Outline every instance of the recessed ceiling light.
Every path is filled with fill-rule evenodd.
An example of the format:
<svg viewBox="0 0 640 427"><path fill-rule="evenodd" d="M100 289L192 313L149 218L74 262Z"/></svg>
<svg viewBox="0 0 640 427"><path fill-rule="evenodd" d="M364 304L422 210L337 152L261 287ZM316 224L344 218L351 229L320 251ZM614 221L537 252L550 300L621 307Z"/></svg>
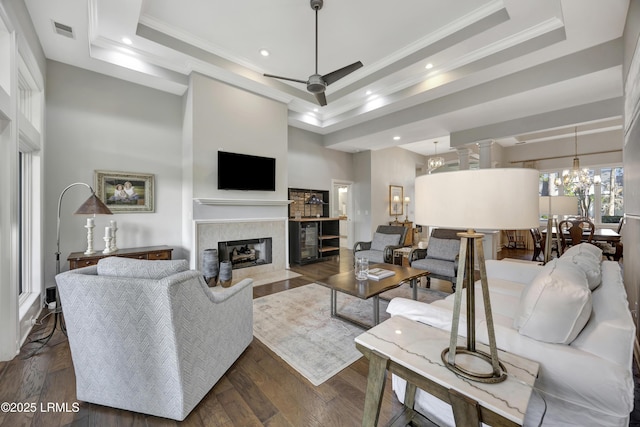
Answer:
<svg viewBox="0 0 640 427"><path fill-rule="evenodd" d="M259 53L264 57L265 57L269 56L270 52L266 49L262 48L264 49L260 49Z"/></svg>
<svg viewBox="0 0 640 427"><path fill-rule="evenodd" d="M315 109L312 111L317 112L320 110L318 108L313 108Z"/></svg>
<svg viewBox="0 0 640 427"><path fill-rule="evenodd" d="M132 45L133 43L131 39L127 37L123 37L122 40L123 43L127 45Z"/></svg>
<svg viewBox="0 0 640 427"><path fill-rule="evenodd" d="M433 64L431 63L427 63L429 64L426 64L425 68L427 69L431 69L433 68Z"/></svg>
<svg viewBox="0 0 640 427"><path fill-rule="evenodd" d="M372 91L371 90L367 90L366 93L367 97L368 96L372 94Z"/></svg>
<svg viewBox="0 0 640 427"><path fill-rule="evenodd" d="M397 141L401 139L401 137L399 136L394 136L393 139L395 141Z"/></svg>

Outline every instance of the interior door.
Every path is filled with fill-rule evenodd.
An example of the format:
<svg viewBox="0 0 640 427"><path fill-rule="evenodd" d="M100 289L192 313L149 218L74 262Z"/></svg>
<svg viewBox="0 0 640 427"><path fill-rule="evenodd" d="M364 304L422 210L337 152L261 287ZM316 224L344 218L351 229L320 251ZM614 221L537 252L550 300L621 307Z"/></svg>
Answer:
<svg viewBox="0 0 640 427"><path fill-rule="evenodd" d="M352 248L354 243L353 238L354 233L353 228L352 182L336 180L332 180L332 190L330 207L331 217L340 218L340 246L346 248Z"/></svg>

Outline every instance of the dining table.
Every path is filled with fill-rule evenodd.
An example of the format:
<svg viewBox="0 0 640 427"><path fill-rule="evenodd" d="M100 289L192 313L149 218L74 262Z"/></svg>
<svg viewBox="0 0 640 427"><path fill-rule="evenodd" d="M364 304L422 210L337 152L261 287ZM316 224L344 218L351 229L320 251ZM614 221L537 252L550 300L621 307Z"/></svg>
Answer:
<svg viewBox="0 0 640 427"><path fill-rule="evenodd" d="M591 241L602 241L610 243L615 243L620 242L621 238L620 234L613 230L608 228L595 228L593 237ZM582 241L587 241L590 234L590 230L584 230L582 236ZM547 228L545 228L540 231L544 240L546 238ZM552 227L552 237L555 238L557 237L556 231L556 227ZM569 236L568 231L565 231L565 236Z"/></svg>

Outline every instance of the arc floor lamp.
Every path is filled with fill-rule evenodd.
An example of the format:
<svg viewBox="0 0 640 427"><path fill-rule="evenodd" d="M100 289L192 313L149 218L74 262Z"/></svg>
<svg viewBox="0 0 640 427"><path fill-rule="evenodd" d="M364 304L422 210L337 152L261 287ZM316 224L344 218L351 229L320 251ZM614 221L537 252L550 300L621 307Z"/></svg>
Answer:
<svg viewBox="0 0 640 427"><path fill-rule="evenodd" d="M70 188L77 186L86 186L90 191L92 195L73 213L79 215L112 214L111 210L96 196L95 192L91 186L82 182L76 182L63 189L58 199L57 210L56 243L56 275L60 273L60 246L61 212L62 201L65 194ZM56 306L54 310L54 321L52 329L47 335L33 340L30 342L42 344L30 354L28 358L34 355L48 343L57 328L59 322L61 331L66 332L62 315L62 305L59 296L56 284L55 288L56 302Z"/></svg>

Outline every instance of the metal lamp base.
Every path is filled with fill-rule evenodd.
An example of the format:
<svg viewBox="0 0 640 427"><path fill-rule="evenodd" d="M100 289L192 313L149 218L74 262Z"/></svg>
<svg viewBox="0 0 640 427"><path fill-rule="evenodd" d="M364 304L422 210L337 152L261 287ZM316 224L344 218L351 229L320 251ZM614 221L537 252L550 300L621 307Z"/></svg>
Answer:
<svg viewBox="0 0 640 427"><path fill-rule="evenodd" d="M465 369L458 365L450 363L447 357L450 348L447 348L442 351L441 356L442 360L447 368L455 373L455 374L473 381L493 384L502 382L507 379L506 369L502 362L498 361L501 372L497 372L493 371L489 373L474 372L470 370ZM491 355L477 350L473 351L468 350L464 347L460 346L456 348L456 354L466 354L478 358L487 363L491 368L492 362Z"/></svg>

